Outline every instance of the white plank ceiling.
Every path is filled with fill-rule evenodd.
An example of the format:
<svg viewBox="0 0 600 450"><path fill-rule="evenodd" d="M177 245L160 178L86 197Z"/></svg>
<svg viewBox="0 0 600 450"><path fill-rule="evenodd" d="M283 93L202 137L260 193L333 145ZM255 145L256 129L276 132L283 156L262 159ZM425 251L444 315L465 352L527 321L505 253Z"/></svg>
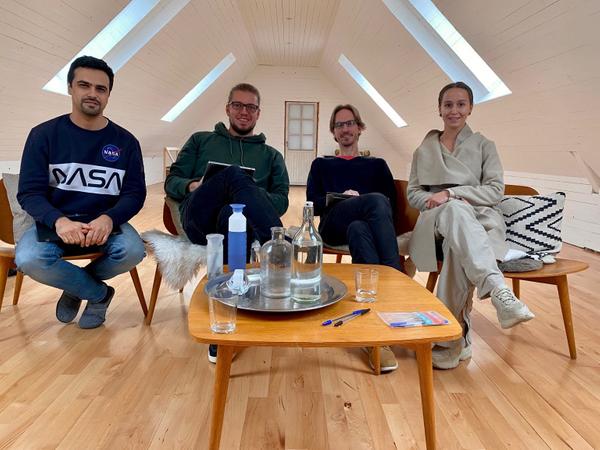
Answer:
<svg viewBox="0 0 600 450"><path fill-rule="evenodd" d="M266 65L283 66L319 66L323 51L327 42L341 0L237 0L257 56L257 63Z"/></svg>
<svg viewBox="0 0 600 450"><path fill-rule="evenodd" d="M293 68L314 68L335 90L322 104L344 100L359 106L370 128L377 131L383 154L406 162L428 129L440 126L436 102L439 88L450 81L379 0L193 0L118 72L107 114L139 137L146 155L158 155L165 145L181 145L194 130L211 128L215 120L223 120L223 107L229 87L248 78L254 80L267 98L275 82L280 93L286 85L303 82L301 77L294 78ZM476 106L470 124L495 140L508 170L582 177L569 151L576 151L600 174L600 152L596 151L600 108L600 35L599 31L600 1L594 0L434 0L437 6L513 91L512 95ZM127 4L127 0L0 0L0 161L18 160L30 127L71 109L69 98L42 91L41 87ZM236 63L172 124L159 120L171 107L230 51L236 56ZM398 130L336 63L340 54L344 52L410 125ZM287 75L274 80L272 73L257 68L272 67ZM268 98L269 104L281 104L290 99L283 93L277 98ZM330 112L322 110L320 120L327 120ZM264 81L256 74L270 73ZM403 168L396 175L403 178Z"/></svg>

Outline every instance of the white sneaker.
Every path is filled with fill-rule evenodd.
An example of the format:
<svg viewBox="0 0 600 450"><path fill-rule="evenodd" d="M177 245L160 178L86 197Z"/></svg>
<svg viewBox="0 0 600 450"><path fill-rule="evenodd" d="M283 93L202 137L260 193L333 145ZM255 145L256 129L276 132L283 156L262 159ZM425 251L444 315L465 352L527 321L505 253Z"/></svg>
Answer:
<svg viewBox="0 0 600 450"><path fill-rule="evenodd" d="M464 346L460 345L456 345L450 348L441 347L436 345L432 350L432 364L434 368L441 369L452 369L458 366L460 362L471 358L472 354L471 345Z"/></svg>
<svg viewBox="0 0 600 450"><path fill-rule="evenodd" d="M495 288L491 294L491 300L497 312L497 316L502 329L510 328L522 322L528 321L534 318L534 315L524 303L520 301L508 287L504 287L500 288Z"/></svg>

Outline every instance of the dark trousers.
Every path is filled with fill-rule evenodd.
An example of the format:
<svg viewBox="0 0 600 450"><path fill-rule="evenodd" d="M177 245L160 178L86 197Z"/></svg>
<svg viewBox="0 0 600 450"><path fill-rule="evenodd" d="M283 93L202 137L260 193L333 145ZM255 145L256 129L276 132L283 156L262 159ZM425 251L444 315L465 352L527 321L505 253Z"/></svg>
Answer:
<svg viewBox="0 0 600 450"><path fill-rule="evenodd" d="M377 264L387 265L402 271L395 233L391 206L387 197L379 193L369 193L341 201L331 208L321 219L319 230L324 241L328 244L334 246L348 244L352 258L354 263Z"/></svg>
<svg viewBox="0 0 600 450"><path fill-rule="evenodd" d="M224 259L227 260L227 248L228 220L233 212L229 205L233 203L246 204L243 213L247 221L248 249L252 240L257 239L263 244L271 238L270 228L276 226L281 227L282 223L265 190L258 187L250 176L237 166L231 166L222 170L203 183L186 198L185 212L182 218L182 224L188 238L195 244L206 245L206 234L219 233L224 235Z"/></svg>

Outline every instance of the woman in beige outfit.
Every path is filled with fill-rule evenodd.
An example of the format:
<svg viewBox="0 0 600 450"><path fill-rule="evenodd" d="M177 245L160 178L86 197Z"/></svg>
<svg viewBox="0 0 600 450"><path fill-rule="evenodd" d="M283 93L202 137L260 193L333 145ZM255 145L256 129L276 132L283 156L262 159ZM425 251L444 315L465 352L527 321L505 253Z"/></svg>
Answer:
<svg viewBox="0 0 600 450"><path fill-rule="evenodd" d="M421 212L410 242L410 255L420 271L437 271L436 244L441 242L443 264L438 284L437 294L463 326L463 336L460 340L436 345L433 350L433 367L445 369L452 368L471 356L471 344L469 334L473 291L476 286L479 299L491 297L502 328L508 328L534 317L525 304L518 300L507 286L496 262L507 258L508 247L505 242L505 225L501 214L496 208L504 193L503 170L494 143L479 133L473 133L465 121L473 109L473 92L464 82L448 84L441 90L438 100L439 112L445 125L443 131L431 130L414 153L408 189L408 202Z"/></svg>

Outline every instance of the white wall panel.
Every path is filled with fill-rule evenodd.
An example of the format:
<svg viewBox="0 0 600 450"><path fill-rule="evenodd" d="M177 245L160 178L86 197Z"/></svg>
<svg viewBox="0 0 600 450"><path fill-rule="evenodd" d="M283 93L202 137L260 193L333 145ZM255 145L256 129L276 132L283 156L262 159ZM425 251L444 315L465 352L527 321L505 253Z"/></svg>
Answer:
<svg viewBox="0 0 600 450"><path fill-rule="evenodd" d="M285 101L300 101L319 102L319 118L317 147L319 155L332 155L338 146L329 130L329 118L334 107L339 104L354 103L358 107L363 119L367 123L367 128L360 138L359 148L370 150L372 155L385 158L394 174L399 177L406 163L393 146L380 134L374 121L367 111L363 111L360 104L353 101L356 99L341 92L318 68L300 67L296 68L264 66L259 65L248 76L246 80L259 88L262 96L261 115L256 129L265 133L267 137L267 142L283 153L285 134Z"/></svg>

